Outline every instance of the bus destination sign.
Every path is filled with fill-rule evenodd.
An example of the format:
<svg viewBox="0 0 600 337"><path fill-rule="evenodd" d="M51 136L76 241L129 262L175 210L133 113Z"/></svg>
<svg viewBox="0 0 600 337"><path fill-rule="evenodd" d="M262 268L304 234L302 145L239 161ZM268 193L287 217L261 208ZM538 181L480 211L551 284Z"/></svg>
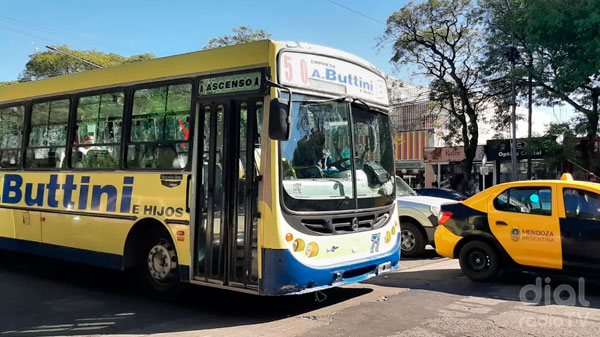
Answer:
<svg viewBox="0 0 600 337"><path fill-rule="evenodd" d="M278 67L278 77L281 84L290 86L329 92L340 95L347 95L383 105L389 105L387 90L384 78L378 73L351 62L341 60L331 57L288 51L280 53Z"/></svg>
<svg viewBox="0 0 600 337"><path fill-rule="evenodd" d="M257 71L257 72L244 73L238 74L214 77L201 79L199 83L199 95L202 96L216 95L259 90L262 86L262 73Z"/></svg>

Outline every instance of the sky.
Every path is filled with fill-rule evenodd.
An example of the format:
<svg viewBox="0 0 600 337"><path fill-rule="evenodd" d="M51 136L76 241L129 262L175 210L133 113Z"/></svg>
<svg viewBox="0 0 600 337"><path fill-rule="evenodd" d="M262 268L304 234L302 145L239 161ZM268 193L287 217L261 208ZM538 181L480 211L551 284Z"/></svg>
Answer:
<svg viewBox="0 0 600 337"><path fill-rule="evenodd" d="M341 49L366 59L389 74L394 74L390 63L391 49L377 50L377 40L384 33L386 19L407 1L314 0L296 1L287 0L233 1L175 1L131 0L73 1L61 0L45 1L23 0L0 0L0 45L4 46L0 56L0 81L16 80L23 70L29 55L38 49L44 51L46 45L67 45L74 49L96 49L100 51L128 55L150 52L159 57L184 53L202 49L211 38L229 34L232 28L243 25L268 31L276 39L308 42Z"/></svg>
<svg viewBox="0 0 600 337"><path fill-rule="evenodd" d="M383 35L387 18L409 1L403 0L308 0L210 1L100 0L91 1L69 0L0 0L0 81L17 80L32 52L46 50L45 45L68 45L71 49L84 50L95 49L102 52L112 52L126 56L150 52L159 57L201 50L211 38L231 34L232 28L242 25L270 32L274 39L306 42L328 46L349 52L368 60L386 73L402 80L425 86L429 83L425 77L412 75L418 69L408 66L396 67L388 61L392 55L390 44L378 48L378 40ZM537 108L533 120L556 120L557 113L552 108Z"/></svg>

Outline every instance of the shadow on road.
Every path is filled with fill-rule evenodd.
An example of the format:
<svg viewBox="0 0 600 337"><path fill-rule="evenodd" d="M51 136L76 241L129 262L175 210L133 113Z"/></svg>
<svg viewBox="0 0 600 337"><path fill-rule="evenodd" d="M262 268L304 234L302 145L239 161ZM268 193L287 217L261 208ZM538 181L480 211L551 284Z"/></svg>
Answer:
<svg viewBox="0 0 600 337"><path fill-rule="evenodd" d="M537 305L556 304L556 298L553 292L559 287L571 286L577 296L576 305L594 308L600 308L600 277L596 275L578 275L544 271L526 271L512 270L507 272L495 282L478 282L472 281L465 276L459 268L453 269L433 269L428 270L410 271L402 271L373 279L366 282L372 284L383 286L405 288L438 292L456 295L498 299L512 301L521 301L520 295L523 288L528 289L538 289L541 297ZM534 291L529 291L526 295L528 300L534 300ZM559 300L567 300L569 295L565 292L561 292ZM550 296L547 301L544 291L550 288ZM584 299L584 303L589 301L589 305L581 305L580 298ZM584 285L580 285L580 277L584 277Z"/></svg>
<svg viewBox="0 0 600 337"><path fill-rule="evenodd" d="M154 298L141 290L133 276L126 273L23 254L0 251L0 288L2 292L2 304L0 308L0 335L37 336L105 334L134 334L163 333L218 328L261 323L278 320L335 304L373 291L366 288L336 288L325 291L328 298L325 302L316 302L314 294L282 297L263 297L206 287L188 286L181 297L175 300L163 300Z"/></svg>
<svg viewBox="0 0 600 337"><path fill-rule="evenodd" d="M425 250L421 256L412 258L411 257L401 256L401 260L406 261L430 260L439 260L444 258L439 255L438 255L435 249L429 247Z"/></svg>

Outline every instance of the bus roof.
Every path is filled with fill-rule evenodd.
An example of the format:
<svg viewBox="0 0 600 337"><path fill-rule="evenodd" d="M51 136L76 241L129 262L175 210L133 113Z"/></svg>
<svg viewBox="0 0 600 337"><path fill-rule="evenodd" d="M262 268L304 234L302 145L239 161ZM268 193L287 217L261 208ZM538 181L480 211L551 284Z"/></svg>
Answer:
<svg viewBox="0 0 600 337"><path fill-rule="evenodd" d="M235 70L258 66L268 66L270 48L274 52L274 41L268 40L259 41L220 48L211 49L143 61L55 77L42 80L21 83L0 88L0 104L16 101L60 94L67 94L77 92L131 84L193 76L197 74L214 72L225 69Z"/></svg>
<svg viewBox="0 0 600 337"><path fill-rule="evenodd" d="M225 70L235 70L261 66L268 66L271 54L275 58L275 53L281 49L295 50L301 52L334 57L354 63L383 77L383 72L367 61L352 54L343 51L328 47L301 42L276 41L272 40L259 41L165 57L71 74L40 80L0 87L0 105L9 103L55 95L66 94L118 86L196 76L200 74L208 74Z"/></svg>

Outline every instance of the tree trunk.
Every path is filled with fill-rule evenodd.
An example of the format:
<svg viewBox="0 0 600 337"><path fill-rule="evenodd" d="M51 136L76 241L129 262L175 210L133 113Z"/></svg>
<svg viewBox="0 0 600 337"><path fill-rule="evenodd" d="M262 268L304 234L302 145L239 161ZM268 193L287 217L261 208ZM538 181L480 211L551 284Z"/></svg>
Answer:
<svg viewBox="0 0 600 337"><path fill-rule="evenodd" d="M528 76L528 145L531 144L532 132L532 120L533 88L531 71L530 69ZM532 169L531 154L528 148L527 155L527 176L530 181L532 178Z"/></svg>
<svg viewBox="0 0 600 337"><path fill-rule="evenodd" d="M463 191L459 191L466 194L474 193L474 183L478 183L477 177L479 172L475 172L474 177L471 173L472 168L477 149L478 141L478 133L477 116L470 106L467 109L467 117L469 115L468 128L471 132L471 137L463 140L464 144L465 159L463 163Z"/></svg>
<svg viewBox="0 0 600 337"><path fill-rule="evenodd" d="M585 163L588 169L598 176L600 173L598 169L598 164L594 159L594 142L596 137L597 137L600 117L598 113L598 104L600 93L600 88L594 88L592 91L592 110L588 117L588 126L587 143L585 147L584 152Z"/></svg>

